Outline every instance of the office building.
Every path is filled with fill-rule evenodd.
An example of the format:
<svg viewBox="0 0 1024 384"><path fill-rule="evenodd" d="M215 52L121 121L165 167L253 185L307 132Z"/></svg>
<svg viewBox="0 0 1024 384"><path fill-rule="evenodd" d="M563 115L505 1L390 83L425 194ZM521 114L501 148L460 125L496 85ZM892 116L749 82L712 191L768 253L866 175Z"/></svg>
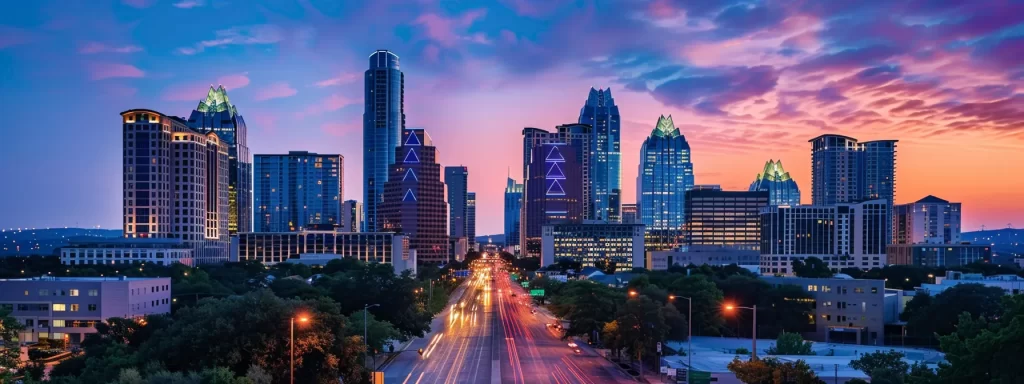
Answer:
<svg viewBox="0 0 1024 384"><path fill-rule="evenodd" d="M855 203L848 203L829 206L769 206L762 209L761 218L761 273L767 275L792 275L792 261L815 257L821 259L836 273L846 268L868 269L886 266L886 225L888 214L888 204L882 199Z"/></svg>
<svg viewBox="0 0 1024 384"><path fill-rule="evenodd" d="M96 332L95 324L114 318L140 319L147 315L169 314L171 306L171 278L87 277L61 277L43 276L31 278L0 279L0 308L10 310L10 316L25 327L18 334L18 341L22 343L33 343L46 339L63 340L76 345L81 343L87 334Z"/></svg>
<svg viewBox="0 0 1024 384"><path fill-rule="evenodd" d="M952 203L934 196L930 195L912 203L897 205L893 207L893 244L960 244L961 232L961 203Z"/></svg>
<svg viewBox="0 0 1024 384"><path fill-rule="evenodd" d="M60 260L63 265L112 265L142 263L158 265L169 265L175 263L179 263L190 266L195 266L192 248L180 239L170 238L103 238L83 237L68 240L68 245L60 248Z"/></svg>
<svg viewBox="0 0 1024 384"><path fill-rule="evenodd" d="M444 263L449 261L448 207L445 198L445 185L441 180L441 166L437 163L438 152L428 134L422 129L406 129L403 133L403 144L396 149L395 159L399 159L391 168L389 179L384 188L384 204L381 213L381 231L404 233L409 237L410 248L416 250L418 262Z"/></svg>
<svg viewBox="0 0 1024 384"><path fill-rule="evenodd" d="M568 258L581 263L583 267L594 267L600 260L607 265L614 264L616 271L630 271L634 268L644 268L644 227L640 224L609 223L602 221L589 221L581 223L556 224L543 226L541 261L541 267L556 263L559 259Z"/></svg>
<svg viewBox="0 0 1024 384"><path fill-rule="evenodd" d="M478 250L476 238L476 192L468 192L467 196L466 213L467 220L466 221L467 237L469 244L469 249Z"/></svg>
<svg viewBox="0 0 1024 384"><path fill-rule="evenodd" d="M945 276L934 276L935 282L930 284L926 283L915 289L919 292L924 292L934 296L948 289L960 284L977 284L989 287L996 287L1004 290L1006 294L1018 295L1024 293L1024 278L1016 275L999 275L985 276L979 273L966 273L958 271L946 271Z"/></svg>
<svg viewBox="0 0 1024 384"><path fill-rule="evenodd" d="M504 228L505 250L514 255L520 255L520 239L521 210L523 203L523 184L515 183L514 179L508 176L504 198Z"/></svg>
<svg viewBox="0 0 1024 384"><path fill-rule="evenodd" d="M920 244L889 244L886 249L888 263L894 265L911 265L929 267L939 267L944 268L965 266L972 263L981 262L986 263L992 261L992 248L987 244L960 244L922 243Z"/></svg>
<svg viewBox="0 0 1024 384"><path fill-rule="evenodd" d="M304 230L291 232L275 232L243 233L238 235L239 247L238 255L239 261L256 261L268 265L286 262L290 263L325 264L331 260L341 258L353 258L364 262L392 264L397 275L406 270L412 270L415 274L416 266L415 253L410 251L408 236L385 232L368 233Z"/></svg>
<svg viewBox="0 0 1024 384"><path fill-rule="evenodd" d="M621 204L620 216L622 224L631 224L638 223L637 210L637 204Z"/></svg>
<svg viewBox="0 0 1024 384"><path fill-rule="evenodd" d="M610 89L603 90L591 88L587 99L581 110L578 122L590 126L590 152L589 169L590 187L587 196L592 203L590 219L620 222L621 190L620 120L619 111L612 97Z"/></svg>
<svg viewBox="0 0 1024 384"><path fill-rule="evenodd" d="M813 301L812 309L814 313L813 330L810 340L841 344L883 345L886 312L885 297L885 282L881 280L830 278L807 278L763 276L762 279L773 286L789 285L796 286L810 295Z"/></svg>
<svg viewBox="0 0 1024 384"><path fill-rule="evenodd" d="M582 222L583 216L581 201L583 197L581 175L583 167L578 163L575 148L565 143L545 143L535 147L532 157L533 161L529 169L529 179L526 185L526 215L524 216L526 236L524 247L526 256L540 256L541 248L542 227L554 224Z"/></svg>
<svg viewBox="0 0 1024 384"><path fill-rule="evenodd" d="M469 237L467 224L468 186L468 168L464 166L446 166L444 169L444 182L447 189L447 198L449 213L449 235L452 237Z"/></svg>
<svg viewBox="0 0 1024 384"><path fill-rule="evenodd" d="M256 175L255 184L255 227L257 232L281 232L320 227L330 228L341 225L341 199L343 195L344 165L344 157L337 154L320 154L301 151L291 151L285 155L256 155L254 162Z"/></svg>
<svg viewBox="0 0 1024 384"><path fill-rule="evenodd" d="M187 123L190 128L202 133L216 133L221 141L225 142L228 147L229 169L228 198L228 234L251 231L253 218L253 166L247 144L247 127L243 118L229 99L225 88L221 86L215 89L211 86L206 99L201 101L196 109L192 111Z"/></svg>
<svg viewBox="0 0 1024 384"><path fill-rule="evenodd" d="M666 270L673 265L685 267L691 265L699 266L703 265L724 266L735 264L739 266L746 267L757 273L760 257L759 252L739 251L722 247L705 247L698 251L671 250L651 251L646 252L646 268L653 271Z"/></svg>
<svg viewBox="0 0 1024 384"><path fill-rule="evenodd" d="M460 262L465 259L465 255L469 252L469 243L467 238L463 237L450 237L449 242L449 256L451 260L460 261Z"/></svg>
<svg viewBox="0 0 1024 384"><path fill-rule="evenodd" d="M674 125L671 117L660 116L655 128L642 145L637 181L637 208L640 221L649 231L662 230L680 231L685 223L685 214L684 193L694 187L693 168L690 157L690 147L685 138Z"/></svg>
<svg viewBox="0 0 1024 384"><path fill-rule="evenodd" d="M363 209L362 204L355 200L347 200L342 203L341 214L341 224L339 227L342 231L349 232L358 232L362 226L363 219L362 217Z"/></svg>
<svg viewBox="0 0 1024 384"><path fill-rule="evenodd" d="M860 142L856 139L840 135L828 134L811 139L812 147L812 204L818 206L828 206L837 204L879 199L885 200L891 213L894 202L895 192L895 169L897 140L883 140ZM886 241L892 242L892 217L887 218Z"/></svg>
<svg viewBox="0 0 1024 384"><path fill-rule="evenodd" d="M404 102L404 75L399 68L399 57L391 51L379 50L369 56L369 68L364 74L363 157L363 184L364 226L363 231L368 232L381 231L381 225L379 216L384 194L384 187L388 179L390 168L396 161L395 151L401 144L401 138L405 125Z"/></svg>
<svg viewBox="0 0 1024 384"><path fill-rule="evenodd" d="M723 191L719 188L695 188L684 193L684 204L686 213L685 243L689 250L697 250L704 247L729 249L739 251L747 251L754 255L758 254L760 246L760 210L769 205L769 191Z"/></svg>
<svg viewBox="0 0 1024 384"><path fill-rule="evenodd" d="M529 197L530 189L529 183L531 178L529 171L530 165L534 163L533 156L537 147L548 143L561 143L573 148L573 156L572 163L578 165L578 176L574 176L570 180L578 180L578 186L581 191L579 203L581 219L592 219L593 201L585 198L591 194L590 164L591 160L591 125L581 123L558 125L554 133L541 129L528 127L523 129L524 149L524 197L522 211L520 244L526 244L528 220L529 202L534 199ZM526 251L526 255L534 257L539 256L538 242L533 241L533 247ZM539 227L534 227L534 234L539 236ZM540 238L535 236L535 240Z"/></svg>
<svg viewBox="0 0 1024 384"><path fill-rule="evenodd" d="M133 109L121 113L123 128L123 232L125 238L180 239L192 249L192 257L196 264L224 262L228 260L228 195L229 173L228 147L215 132L201 133L188 127L186 120L145 109Z"/></svg>
<svg viewBox="0 0 1024 384"><path fill-rule="evenodd" d="M797 184L784 169L780 159L779 161L769 160L765 165L763 170L749 187L749 191L765 191L769 192L769 205L787 205L791 206L800 204L800 191Z"/></svg>

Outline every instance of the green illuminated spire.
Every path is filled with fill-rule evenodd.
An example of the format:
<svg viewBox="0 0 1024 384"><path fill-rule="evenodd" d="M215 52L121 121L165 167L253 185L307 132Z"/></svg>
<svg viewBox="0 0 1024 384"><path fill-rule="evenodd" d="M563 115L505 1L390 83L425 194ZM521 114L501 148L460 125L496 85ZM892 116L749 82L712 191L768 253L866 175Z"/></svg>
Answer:
<svg viewBox="0 0 1024 384"><path fill-rule="evenodd" d="M197 109L199 112L217 112L228 111L233 116L237 114L235 107L229 100L226 89L221 85L215 88L211 85L209 92L205 100L201 101Z"/></svg>
<svg viewBox="0 0 1024 384"><path fill-rule="evenodd" d="M757 176L757 180L780 181L786 181L791 180L789 173L785 171L782 165L781 160L777 161L769 160L765 165L763 172Z"/></svg>
<svg viewBox="0 0 1024 384"><path fill-rule="evenodd" d="M661 115L658 120L655 128L651 135L655 135L665 137L675 137L680 135L679 130L675 126L670 114L668 117Z"/></svg>

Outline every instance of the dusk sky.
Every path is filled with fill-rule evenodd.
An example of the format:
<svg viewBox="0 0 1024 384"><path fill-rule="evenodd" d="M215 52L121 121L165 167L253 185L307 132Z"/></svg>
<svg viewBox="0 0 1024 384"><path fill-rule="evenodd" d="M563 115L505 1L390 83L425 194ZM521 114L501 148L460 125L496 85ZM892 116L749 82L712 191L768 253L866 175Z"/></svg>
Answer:
<svg viewBox="0 0 1024 384"><path fill-rule="evenodd" d="M407 127L425 127L439 149L442 165L468 165L470 190L478 197L478 234L500 234L506 173L522 180L522 127L549 128L576 120L591 87L610 88L621 113L624 202L634 202L639 147L662 114L671 116L691 144L696 183L746 190L768 159L780 159L802 189L804 203L810 203L810 138L829 132L863 139L898 139L896 204L910 202L930 194L963 204L963 230L1024 226L1024 92L1024 17L1024 3L1004 0L818 1L584 1L518 0L441 2L425 1L62 0L58 1L4 1L0 8L0 103L3 117L0 168L0 227L121 226L121 111L142 107L186 118L212 85L223 84L249 126L249 148L254 155L301 150L345 155L345 199L361 199L363 72L374 49L389 49L399 55L405 78Z"/></svg>

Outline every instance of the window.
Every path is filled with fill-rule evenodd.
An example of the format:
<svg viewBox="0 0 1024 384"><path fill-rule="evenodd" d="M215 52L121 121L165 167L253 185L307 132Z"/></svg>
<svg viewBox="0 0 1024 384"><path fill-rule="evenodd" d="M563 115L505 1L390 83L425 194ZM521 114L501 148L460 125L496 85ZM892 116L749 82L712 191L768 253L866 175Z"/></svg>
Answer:
<svg viewBox="0 0 1024 384"><path fill-rule="evenodd" d="M29 295L29 291L27 290L24 291L24 296L28 296Z"/></svg>
<svg viewBox="0 0 1024 384"><path fill-rule="evenodd" d="M65 320L53 320L53 327L65 327Z"/></svg>
<svg viewBox="0 0 1024 384"><path fill-rule="evenodd" d="M38 326L41 327L49 327L49 320L40 319L39 321L38 319Z"/></svg>
<svg viewBox="0 0 1024 384"><path fill-rule="evenodd" d="M39 295L42 296L48 296L49 294L49 290L47 289L40 289L39 291Z"/></svg>
<svg viewBox="0 0 1024 384"><path fill-rule="evenodd" d="M871 289L871 293L876 294L874 293L878 293L878 288L876 287L872 287Z"/></svg>
<svg viewBox="0 0 1024 384"><path fill-rule="evenodd" d="M27 304L19 304L18 303L17 308L19 311L28 311L29 309L29 305Z"/></svg>
<svg viewBox="0 0 1024 384"><path fill-rule="evenodd" d="M34 323L35 323L34 319L25 319L25 326L28 327L34 327Z"/></svg>
<svg viewBox="0 0 1024 384"><path fill-rule="evenodd" d="M95 304L88 304L88 311L96 311L97 309L97 305Z"/></svg>
<svg viewBox="0 0 1024 384"><path fill-rule="evenodd" d="M66 305L64 304L53 304L53 311L58 312L66 311Z"/></svg>
<svg viewBox="0 0 1024 384"><path fill-rule="evenodd" d="M854 293L864 293L864 289L862 288L854 288Z"/></svg>
<svg viewBox="0 0 1024 384"><path fill-rule="evenodd" d="M79 290L77 289L71 289L70 292L70 296L79 296Z"/></svg>
<svg viewBox="0 0 1024 384"><path fill-rule="evenodd" d="M70 311L79 311L80 305L78 304L71 304L70 307Z"/></svg>

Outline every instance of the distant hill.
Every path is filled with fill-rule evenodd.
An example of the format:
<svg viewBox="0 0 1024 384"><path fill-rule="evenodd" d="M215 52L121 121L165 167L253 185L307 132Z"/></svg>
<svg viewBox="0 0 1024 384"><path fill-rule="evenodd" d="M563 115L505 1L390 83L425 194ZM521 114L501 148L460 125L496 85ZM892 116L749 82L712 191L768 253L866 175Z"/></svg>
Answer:
<svg viewBox="0 0 1024 384"><path fill-rule="evenodd" d="M961 240L979 244L991 244L994 253L1007 254L999 256L1016 257L1024 257L1024 229L1004 228L1004 229L968 232L961 233Z"/></svg>
<svg viewBox="0 0 1024 384"><path fill-rule="evenodd" d="M122 236L122 230L75 228L49 228L45 229L0 230L0 257L9 256L52 255L57 248L67 245L67 239L78 237L118 238Z"/></svg>
<svg viewBox="0 0 1024 384"><path fill-rule="evenodd" d="M502 247L505 243L504 234L498 234L494 235L477 236L475 241L479 244L487 244L488 242L496 244Z"/></svg>

